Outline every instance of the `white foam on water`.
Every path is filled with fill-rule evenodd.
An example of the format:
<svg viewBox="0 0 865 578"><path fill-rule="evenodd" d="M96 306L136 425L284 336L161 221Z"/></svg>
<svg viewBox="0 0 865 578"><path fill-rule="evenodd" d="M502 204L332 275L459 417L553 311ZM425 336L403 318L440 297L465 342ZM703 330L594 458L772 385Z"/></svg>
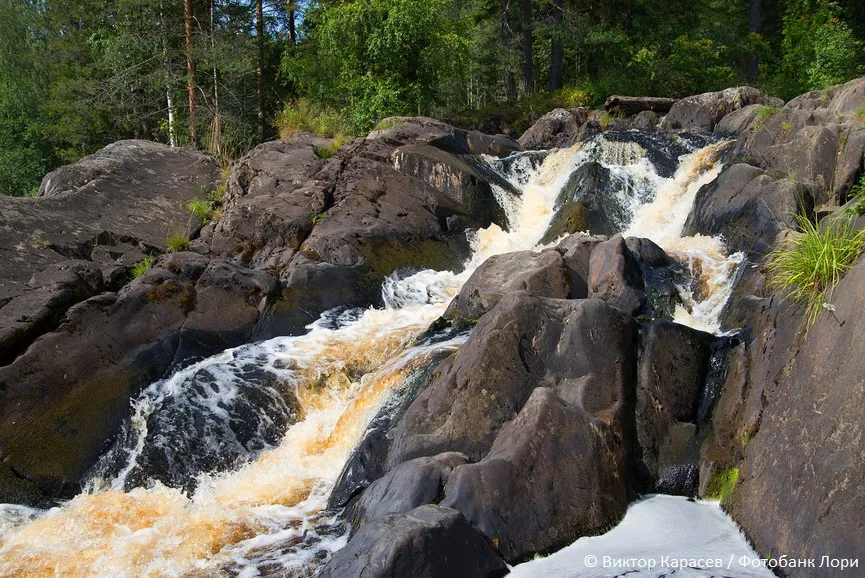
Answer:
<svg viewBox="0 0 865 578"><path fill-rule="evenodd" d="M540 576L559 578L611 578L626 575L642 578L659 578L670 575L686 578L706 578L716 576L734 576L738 578L773 578L773 573L763 566L751 564L758 559L740 530L715 502L691 501L683 497L659 495L652 495L631 504L623 520L609 532L599 536L583 538L549 556L537 559L515 566L509 576L516 578L534 578ZM652 569L646 568L651 562L656 566ZM720 561L721 568L715 567L716 561ZM749 561L743 566L742 559Z"/></svg>

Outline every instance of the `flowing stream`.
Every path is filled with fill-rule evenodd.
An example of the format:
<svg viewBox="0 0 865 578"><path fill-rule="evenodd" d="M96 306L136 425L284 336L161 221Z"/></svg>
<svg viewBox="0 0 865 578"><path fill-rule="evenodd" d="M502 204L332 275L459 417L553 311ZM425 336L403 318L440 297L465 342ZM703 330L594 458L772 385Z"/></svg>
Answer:
<svg viewBox="0 0 865 578"><path fill-rule="evenodd" d="M582 145L552 151L539 162L537 154L518 154L503 160L485 159L522 192L518 198L496 190L511 225L508 232L495 225L471 234L472 256L462 273L426 271L384 280L385 309L349 309L326 312L304 336L277 338L224 351L147 387L133 405L133 416L113 449L103 458L85 492L48 512L0 504L0 576L205 576L221 572L243 576L270 575L311 576L348 538L337 512L326 510L327 498L346 460L377 412L398 394L424 378L431 364L459 347L467 333L417 345L413 339L438 318L469 275L490 255L536 248L548 229L559 193L575 170L591 161L609 170L616 185L604 193L616 199L619 231L652 239L689 268L697 282L683 286L675 321L717 333L719 314L730 293L732 274L742 255L727 256L722 240L709 237L681 237L684 223L698 189L718 176L725 142L689 141L686 137L666 136L676 144L667 150L660 140L648 148L627 136L612 140L602 135ZM672 166L662 171L657 155L672 157Z"/></svg>

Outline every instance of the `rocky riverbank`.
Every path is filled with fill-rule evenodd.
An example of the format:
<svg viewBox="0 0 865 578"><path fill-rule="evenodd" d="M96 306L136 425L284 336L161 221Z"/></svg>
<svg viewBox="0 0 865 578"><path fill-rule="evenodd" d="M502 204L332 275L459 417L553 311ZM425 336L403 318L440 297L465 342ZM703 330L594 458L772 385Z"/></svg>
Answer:
<svg viewBox="0 0 865 578"><path fill-rule="evenodd" d="M130 416L130 401L149 383L226 348L279 335L296 335L332 307L383 305L382 281L389 275L425 269L460 271L471 251L467 233L491 226L510 228L504 204L521 192L477 155L513 162L512 151L537 150L520 158L537 166L553 147L607 146L612 155L643 155L660 176L673 177L681 154L705 149L707 167L720 159L724 170L700 186L680 234L723 237L728 251L742 253L729 300L719 318L723 338L674 322L683 285L700 301L708 282L693 263L641 236L623 236L621 208L603 196L622 178L598 163L582 165L561 189L541 251L510 252L490 258L477 268L424 339L471 329L470 337L427 376L427 383L368 431L333 490L329 506L344 513L353 537L324 567L323 576L445 575L498 576L512 565L614 527L634 498L650 492L719 498L763 556L855 558L863 550L865 456L861 452L865 374L856 352L865 350L859 318L865 266L860 262L835 289L831 307L806 334L801 312L767 286L766 257L804 213L835 218L863 172L865 79L785 103L746 87L666 103L629 101L619 118L599 111L557 109L544 116L518 139L461 130L432 119L402 117L328 155L329 140L308 134L261 145L234 164L225 180L208 155L141 141L123 141L46 176L36 199L7 199L0 210L0 501L43 507L77 494ZM188 214L183 205L216 189L225 190L221 213L207 224ZM168 253L167 237L179 232L192 238L187 251ZM133 266L153 255L152 267L132 280Z"/></svg>

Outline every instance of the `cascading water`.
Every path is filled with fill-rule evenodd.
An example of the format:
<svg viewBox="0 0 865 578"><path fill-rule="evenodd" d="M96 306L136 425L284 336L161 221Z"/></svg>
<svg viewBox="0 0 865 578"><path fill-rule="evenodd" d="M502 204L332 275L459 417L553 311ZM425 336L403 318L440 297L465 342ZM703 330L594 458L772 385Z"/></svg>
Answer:
<svg viewBox="0 0 865 578"><path fill-rule="evenodd" d="M0 506L0 576L176 576L192 572L225 569L245 577L274 573L309 577L337 549L348 539L336 512L326 510L327 497L343 466L373 416L397 391L407 388L434 359L457 348L468 336L464 334L433 343L413 344L413 339L436 320L473 270L491 255L538 247L551 222L559 193L575 170L589 162L599 163L625 185L609 191L621 210L618 227L628 235L648 236L689 267L699 279L698 291L684 285L676 321L717 332L719 311L729 295L731 274L740 256L727 257L720 239L681 236L684 222L698 188L718 176L723 143L680 137L667 152L673 166L652 158L656 151L626 137L600 136L582 145L550 152L539 165L537 153L518 154L504 160L486 159L522 193L518 198L496 188L495 192L511 223L510 232L493 225L471 235L473 254L463 273L422 271L408 277L388 277L382 288L386 309L329 311L301 337L282 337L229 350L198 363L148 387L134 404L133 418L100 465L87 490L62 506L43 512L16 506Z"/></svg>

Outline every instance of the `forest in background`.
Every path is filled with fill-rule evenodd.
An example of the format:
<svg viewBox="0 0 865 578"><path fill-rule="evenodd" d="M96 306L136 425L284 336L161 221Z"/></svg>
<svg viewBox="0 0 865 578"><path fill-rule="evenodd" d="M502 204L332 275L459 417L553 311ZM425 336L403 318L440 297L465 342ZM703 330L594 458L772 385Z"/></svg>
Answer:
<svg viewBox="0 0 865 578"><path fill-rule="evenodd" d="M204 148L226 163L260 142L298 130L316 130L332 137L365 133L387 116L423 114L468 126L491 118L517 132L553 106L598 106L610 94L678 97L747 83L786 99L861 75L865 41L865 1L849 0L294 0L0 0L0 194L33 196L43 175L57 166L74 161L118 139L141 138Z"/></svg>

